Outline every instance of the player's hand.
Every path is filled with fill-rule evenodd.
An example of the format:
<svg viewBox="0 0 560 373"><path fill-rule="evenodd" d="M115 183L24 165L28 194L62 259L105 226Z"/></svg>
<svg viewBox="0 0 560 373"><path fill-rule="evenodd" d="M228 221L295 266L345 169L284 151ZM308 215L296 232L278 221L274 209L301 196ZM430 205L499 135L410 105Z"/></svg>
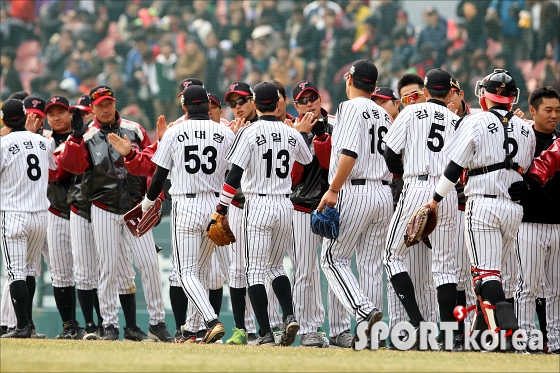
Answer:
<svg viewBox="0 0 560 373"><path fill-rule="evenodd" d="M432 199L427 203L428 207L429 207L435 210L436 208L437 210L438 202L433 199Z"/></svg>
<svg viewBox="0 0 560 373"><path fill-rule="evenodd" d="M43 120L37 115L35 114L31 114L27 116L26 120L25 127L28 131L33 133L37 133L43 122Z"/></svg>
<svg viewBox="0 0 560 373"><path fill-rule="evenodd" d="M231 128L234 134L238 134L237 133L242 127L244 127L250 123L244 118L236 118L233 124L230 128Z"/></svg>
<svg viewBox="0 0 560 373"><path fill-rule="evenodd" d="M290 127L293 128L294 128L294 123L289 119L287 117L284 121L284 125L285 124Z"/></svg>
<svg viewBox="0 0 560 373"><path fill-rule="evenodd" d="M335 192L330 189L324 194L317 208L318 211L323 211L326 205L327 206L332 208L336 205L338 197L338 193Z"/></svg>
<svg viewBox="0 0 560 373"><path fill-rule="evenodd" d="M523 111L518 108L514 111L514 113L513 114L521 119L524 119L525 117L525 115Z"/></svg>
<svg viewBox="0 0 560 373"><path fill-rule="evenodd" d="M157 129L158 139L161 140L166 130L169 128L166 122L165 116L164 115L160 115L157 121Z"/></svg>
<svg viewBox="0 0 560 373"><path fill-rule="evenodd" d="M85 133L86 133L87 129L87 125L84 123L82 115L80 110L76 108L73 113L72 116L71 120L73 131L72 136L75 138L82 138Z"/></svg>
<svg viewBox="0 0 560 373"><path fill-rule="evenodd" d="M447 106L449 110L458 115L459 109L460 108L456 108L455 104L453 102L449 101L448 103L447 101Z"/></svg>
<svg viewBox="0 0 560 373"><path fill-rule="evenodd" d="M109 143L116 149L118 153L125 157L129 155L132 150L132 147L131 142L126 134L124 135L124 139L113 133L109 133L108 137L109 139Z"/></svg>
<svg viewBox="0 0 560 373"><path fill-rule="evenodd" d="M317 122L317 119L313 120L313 113L307 111L301 119L297 118L294 127L298 132L304 132L308 134L310 133L313 127Z"/></svg>

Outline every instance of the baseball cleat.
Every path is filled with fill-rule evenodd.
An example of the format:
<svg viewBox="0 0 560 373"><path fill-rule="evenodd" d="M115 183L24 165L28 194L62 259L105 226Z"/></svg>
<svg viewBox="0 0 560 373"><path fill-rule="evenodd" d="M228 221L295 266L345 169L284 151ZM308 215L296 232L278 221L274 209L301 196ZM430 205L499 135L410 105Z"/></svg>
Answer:
<svg viewBox="0 0 560 373"><path fill-rule="evenodd" d="M324 347L323 345L323 341L322 337L319 332L312 332L310 333L304 334L300 336L300 346L305 347L320 348Z"/></svg>
<svg viewBox="0 0 560 373"><path fill-rule="evenodd" d="M84 335L83 339L86 340L96 340L98 339L97 328L95 324L93 323L88 323L84 329Z"/></svg>
<svg viewBox="0 0 560 373"><path fill-rule="evenodd" d="M272 333L275 343L275 345L279 345L282 334L282 332L281 328L277 327L273 327L275 328L272 328Z"/></svg>
<svg viewBox="0 0 560 373"><path fill-rule="evenodd" d="M150 325L148 335L151 338L157 341L168 343L173 343L174 339L170 334L167 329L167 325L163 322L161 322L156 325Z"/></svg>
<svg viewBox="0 0 560 373"><path fill-rule="evenodd" d="M146 335L140 328L137 324L132 327L124 327L124 330L123 341L130 342L154 342L154 340Z"/></svg>
<svg viewBox="0 0 560 373"><path fill-rule="evenodd" d="M16 328L12 331L1 336L3 337L0 338L31 338L32 331L31 326L27 326L21 329Z"/></svg>
<svg viewBox="0 0 560 373"><path fill-rule="evenodd" d="M36 339L47 339L47 336L44 334L40 334L36 332L35 328L36 328L34 324L32 323L30 323L31 328L32 332L31 333L31 337L29 338Z"/></svg>
<svg viewBox="0 0 560 373"><path fill-rule="evenodd" d="M369 342L370 336L370 332L373 325L377 322L381 321L383 316L382 312L380 312L377 308L373 308L373 309L368 315L362 322L366 322L368 323L366 331L365 331ZM351 347L354 348L355 344L358 340L357 335L356 334L352 340L352 342Z"/></svg>
<svg viewBox="0 0 560 373"><path fill-rule="evenodd" d="M174 342L177 343L196 343L196 334L185 330L184 325L179 329L181 330L175 330Z"/></svg>
<svg viewBox="0 0 560 373"><path fill-rule="evenodd" d="M299 331L300 327L298 323L293 315L288 315L284 323L281 337L279 343L280 346L291 346L294 342L296 338L297 332Z"/></svg>
<svg viewBox="0 0 560 373"><path fill-rule="evenodd" d="M329 342L329 348L351 348L352 344L353 338L349 330L347 330L335 337L330 337Z"/></svg>
<svg viewBox="0 0 560 373"><path fill-rule="evenodd" d="M236 328L234 326L233 330L234 332L231 338L226 341L226 344L231 345L247 345L248 343L248 335L245 330Z"/></svg>
<svg viewBox="0 0 560 373"><path fill-rule="evenodd" d="M225 330L221 322L217 322L217 324L213 327L208 329L204 337L200 343L203 344L209 344L214 343L225 335Z"/></svg>
<svg viewBox="0 0 560 373"><path fill-rule="evenodd" d="M248 333L248 345L257 345L257 341L258 337L257 334L253 333Z"/></svg>
<svg viewBox="0 0 560 373"><path fill-rule="evenodd" d="M55 337L55 339L74 339L76 332L73 322L64 322L63 325L63 330L60 334Z"/></svg>
<svg viewBox="0 0 560 373"><path fill-rule="evenodd" d="M104 328L104 334L101 338L101 340L105 340L114 341L119 339L119 332L117 328L113 325L110 325Z"/></svg>
<svg viewBox="0 0 560 373"><path fill-rule="evenodd" d="M256 345L259 346L275 346L276 344L272 332L268 332L270 333L267 333L263 336L262 337L258 337L257 340Z"/></svg>

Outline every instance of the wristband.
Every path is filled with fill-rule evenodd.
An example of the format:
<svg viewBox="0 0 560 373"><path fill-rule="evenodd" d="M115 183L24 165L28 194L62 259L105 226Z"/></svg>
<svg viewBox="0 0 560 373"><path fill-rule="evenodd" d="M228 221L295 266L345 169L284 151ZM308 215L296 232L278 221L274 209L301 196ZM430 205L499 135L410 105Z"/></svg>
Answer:
<svg viewBox="0 0 560 373"><path fill-rule="evenodd" d="M340 191L336 191L330 188L327 190L334 192L336 194L340 193L338 192Z"/></svg>
<svg viewBox="0 0 560 373"><path fill-rule="evenodd" d="M143 212L147 212L151 207L153 204L154 206L155 201L149 200L146 195L142 203L142 210Z"/></svg>
<svg viewBox="0 0 560 373"><path fill-rule="evenodd" d="M455 183L451 181L444 175L442 175L435 189L435 194L439 195L442 199L443 198L455 187L456 181Z"/></svg>

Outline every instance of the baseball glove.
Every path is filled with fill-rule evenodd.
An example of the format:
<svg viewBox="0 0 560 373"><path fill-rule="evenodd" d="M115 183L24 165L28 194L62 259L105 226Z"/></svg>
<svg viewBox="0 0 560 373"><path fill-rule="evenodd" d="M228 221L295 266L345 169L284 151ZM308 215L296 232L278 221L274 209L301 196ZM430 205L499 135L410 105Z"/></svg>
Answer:
<svg viewBox="0 0 560 373"><path fill-rule="evenodd" d="M232 231L231 231L227 217L217 212L214 212L211 217L211 220L207 228L207 235L216 245L220 246L224 246L228 244L236 242L236 239Z"/></svg>
<svg viewBox="0 0 560 373"><path fill-rule="evenodd" d="M408 222L404 239L406 246L409 247L416 244L424 237L428 236L435 229L437 222L437 217L435 209L430 208L428 204L420 207L413 213Z"/></svg>
<svg viewBox="0 0 560 373"><path fill-rule="evenodd" d="M325 206L325 210L321 211L314 210L311 215L310 219L312 232L322 237L330 239L336 239L339 234L339 214L336 209Z"/></svg>
<svg viewBox="0 0 560 373"><path fill-rule="evenodd" d="M141 202L123 216L123 218L129 231L136 237L140 237L146 233L160 221L161 217L162 200L158 197L150 209L143 215Z"/></svg>

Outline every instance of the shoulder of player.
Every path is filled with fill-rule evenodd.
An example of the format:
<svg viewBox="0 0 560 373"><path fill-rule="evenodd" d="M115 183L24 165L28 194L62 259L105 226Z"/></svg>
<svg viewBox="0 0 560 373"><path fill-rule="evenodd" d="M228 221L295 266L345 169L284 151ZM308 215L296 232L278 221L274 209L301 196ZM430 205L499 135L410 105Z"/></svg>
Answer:
<svg viewBox="0 0 560 373"><path fill-rule="evenodd" d="M239 129L239 130L237 133L237 137L241 136L242 135L248 135L253 134L255 130L258 126L257 123L261 122L258 119L257 121L250 123L247 125Z"/></svg>
<svg viewBox="0 0 560 373"><path fill-rule="evenodd" d="M96 134L100 132L99 128L95 126L90 126L87 131L84 135L83 138L84 142L86 142L92 139Z"/></svg>
<svg viewBox="0 0 560 373"><path fill-rule="evenodd" d="M136 133L139 138L140 141L143 141L144 137L144 131L141 130L143 129L141 125L135 122L125 119L121 118L120 127L122 128L133 132Z"/></svg>

